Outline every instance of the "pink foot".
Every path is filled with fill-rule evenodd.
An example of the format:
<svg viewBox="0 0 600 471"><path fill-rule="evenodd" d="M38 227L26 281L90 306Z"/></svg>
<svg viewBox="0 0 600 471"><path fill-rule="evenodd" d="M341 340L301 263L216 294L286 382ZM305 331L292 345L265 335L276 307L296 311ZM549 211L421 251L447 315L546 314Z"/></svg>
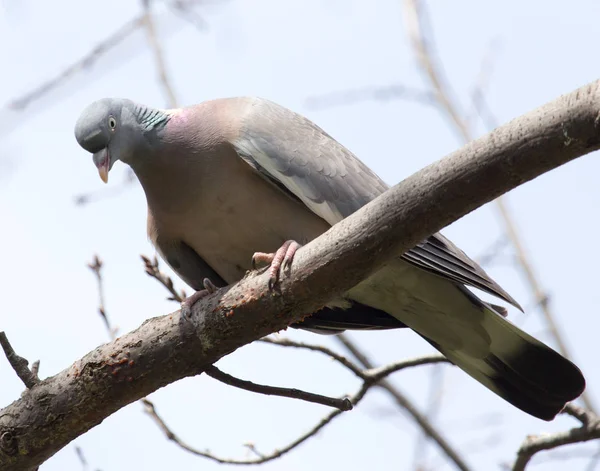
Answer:
<svg viewBox="0 0 600 471"><path fill-rule="evenodd" d="M297 250L302 246L295 241L288 240L274 253L255 252L252 258L252 268L256 269L257 263L268 265L270 265L269 272L269 289L273 289L279 280L282 270L289 270L295 254Z"/></svg>
<svg viewBox="0 0 600 471"><path fill-rule="evenodd" d="M217 291L217 287L207 278L204 278L203 283L204 289L195 292L185 299L181 304L181 315L188 320L191 316L191 311L193 306L196 302L210 294L212 294Z"/></svg>

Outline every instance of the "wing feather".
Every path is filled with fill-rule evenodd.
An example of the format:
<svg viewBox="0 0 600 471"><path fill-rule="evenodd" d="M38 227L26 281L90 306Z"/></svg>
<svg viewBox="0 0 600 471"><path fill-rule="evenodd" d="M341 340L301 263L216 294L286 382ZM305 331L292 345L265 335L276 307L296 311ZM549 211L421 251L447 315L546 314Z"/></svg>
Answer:
<svg viewBox="0 0 600 471"><path fill-rule="evenodd" d="M313 212L333 226L387 190L389 186L353 154L319 127L306 118L272 102L256 98L244 119L237 138L232 143L241 158L258 171L260 175L276 184L279 188L287 190L292 196L299 199ZM416 266L457 283L474 287L496 296L522 310L520 306L508 293L489 277L485 271L443 235L436 233L401 256L404 260Z"/></svg>

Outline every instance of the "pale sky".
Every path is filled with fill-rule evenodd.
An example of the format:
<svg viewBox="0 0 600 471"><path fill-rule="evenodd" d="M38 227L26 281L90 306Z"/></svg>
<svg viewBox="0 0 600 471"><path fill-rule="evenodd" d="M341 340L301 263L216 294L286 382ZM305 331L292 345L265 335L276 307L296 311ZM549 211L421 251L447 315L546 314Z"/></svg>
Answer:
<svg viewBox="0 0 600 471"><path fill-rule="evenodd" d="M178 306L165 300L166 291L145 275L138 254L154 254L145 234L145 200L140 186L83 207L73 204L76 194L113 190L125 175L125 165L115 165L108 188L100 180L90 158L75 142L72 128L82 108L105 95L127 97L159 108L166 104L144 36L139 33L23 113L0 108L0 242L4 246L0 276L0 330L5 330L17 352L31 360L41 359L41 377L51 376L108 339L97 310L96 280L86 266L96 252L105 262L106 309L123 333L137 327L145 319L175 310ZM307 97L354 88L400 84L421 89L425 87L408 46L401 1L233 0L201 10L209 30L202 32L162 7L157 21L173 84L181 105L219 97L253 94L268 98L308 116L356 154L391 185L455 149L461 144L437 109L401 100L364 102L325 109L307 108ZM501 123L600 77L597 25L600 3L592 0L520 2L433 1L428 2L440 58L464 108L469 110L468 97L490 43L495 40L498 46L487 100ZM600 373L597 362L600 292L596 283L600 256L590 235L598 231L597 210L600 200L598 154L588 155L509 193L508 202L533 265L548 293L558 322L600 408ZM0 4L0 104L8 102L50 79L140 12L137 3L108 0L99 2L3 0ZM164 419L189 444L229 457L247 457L243 443L252 442L265 454L288 443L330 411L324 407L283 398L269 398L237 390L200 375L166 387L151 396ZM355 410L348 412L307 443L277 461L262 466L266 470L413 470L418 428L381 392L373 390ZM496 469L512 461L524 436L576 427L574 419L559 416L552 424L537 420L510 406L456 368L443 367L445 372L442 407L434 422L474 469ZM67 446L41 467L45 471L81 470L73 445L81 446L92 470L225 469L220 465L189 455L168 441L135 402ZM317 355L251 344L218 362L223 371L254 381L336 395L354 392L360 386L349 373ZM484 253L499 237L501 226L494 205L487 205L442 231L474 258ZM485 269L528 310L526 316L510 310L511 319L546 342L551 338L508 251ZM430 352L430 347L409 330L351 335L379 364ZM431 367L397 373L392 381L423 410L427 409ZM4 358L0 358L0 408L17 399L24 388ZM532 469L584 469L599 444L564 448L580 458L547 462ZM452 469L432 444L424 463L425 469ZM291 330L284 335L337 347L334 340Z"/></svg>

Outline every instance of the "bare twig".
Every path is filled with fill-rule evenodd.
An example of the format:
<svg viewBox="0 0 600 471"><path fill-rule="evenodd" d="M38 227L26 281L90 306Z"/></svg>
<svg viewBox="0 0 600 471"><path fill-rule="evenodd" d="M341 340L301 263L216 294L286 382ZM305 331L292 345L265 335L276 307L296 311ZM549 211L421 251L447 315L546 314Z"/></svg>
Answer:
<svg viewBox="0 0 600 471"><path fill-rule="evenodd" d="M216 462L224 464L245 465L259 465L279 458L296 448L311 437L316 435L319 431L344 412L338 409L327 415L312 428L300 436L295 440L283 448L274 451L270 454L260 454L256 459L239 460L219 457L213 454L209 450L202 451L192 447L179 438L166 424L156 411L153 405L147 405L146 411L164 433L167 438L175 443L183 449L195 455L203 457ZM357 394L349 399L354 406L358 404L370 387L365 384Z"/></svg>
<svg viewBox="0 0 600 471"><path fill-rule="evenodd" d="M436 92L436 96L440 108L450 120L455 129L466 143L473 139L472 133L453 99L453 92L444 76L442 66L436 58L431 38L423 30L423 25L426 19L422 0L404 0L409 36L422 70ZM505 226L505 231L515 250L523 273L536 300L541 301L547 298L526 254L515 224L502 196L499 196L495 201ZM550 309L549 303L542 303L541 308L554 340L560 353L567 358L572 358L568 350L565 340L559 330L554 315ZM581 397L587 409L594 411L593 403L588 388Z"/></svg>
<svg viewBox="0 0 600 471"><path fill-rule="evenodd" d="M600 418L594 413L590 411L586 411L572 404L568 404L563 412L574 417L582 423L581 427L571 429L567 431L558 433L539 436L528 436L521 446L517 454L517 458L512 468L513 471L523 471L529 462L535 454L541 451L553 449L567 444L580 443L600 438Z"/></svg>
<svg viewBox="0 0 600 471"><path fill-rule="evenodd" d="M351 105L363 101L387 101L393 99L402 99L426 105L433 106L436 102L434 94L430 92L416 89L402 85L396 84L383 87L367 87L342 91L309 97L305 101L305 106L310 109L320 109L338 106Z"/></svg>
<svg viewBox="0 0 600 471"><path fill-rule="evenodd" d="M31 374L36 377L38 377L39 370L40 366L40 360L37 360L33 362L31 368Z"/></svg>
<svg viewBox="0 0 600 471"><path fill-rule="evenodd" d="M88 464L82 449L79 446L75 445L75 451L84 471L88 469Z"/></svg>
<svg viewBox="0 0 600 471"><path fill-rule="evenodd" d="M180 17L191 24L199 30L199 31L204 32L208 30L208 23L191 7L194 2L179 0L168 2L168 5L173 12Z"/></svg>
<svg viewBox="0 0 600 471"><path fill-rule="evenodd" d="M118 46L143 23L144 17L140 16L133 19L125 24L107 38L95 46L89 53L82 57L59 73L58 75L40 85L26 94L10 101L6 106L11 109L16 110L23 110L33 102L45 95L60 85L67 79L79 72L88 68L100 57L112 49Z"/></svg>
<svg viewBox="0 0 600 471"><path fill-rule="evenodd" d="M444 75L441 68L436 62L434 58L435 54L435 50L430 46L431 38L423 33L423 24L425 21L423 17L423 3L419 0L404 0L405 6L405 14L409 38L420 65L421 69L429 80L431 87L433 88L438 105L443 108L451 122L458 128L466 141L470 140L468 128L457 107L453 102L451 89L448 85L448 80Z"/></svg>
<svg viewBox="0 0 600 471"><path fill-rule="evenodd" d="M115 197L121 195L125 190L130 189L137 180L136 176L132 169L128 167L126 170L125 177L120 184L116 184L104 189L77 195L74 199L77 206L82 206L111 197Z"/></svg>
<svg viewBox="0 0 600 471"><path fill-rule="evenodd" d="M585 470L586 471L593 471L597 468L598 464L600 461L600 449L598 449L593 455Z"/></svg>
<svg viewBox="0 0 600 471"><path fill-rule="evenodd" d="M5 332L0 332L0 345L4 352L6 357L14 371L28 389L29 389L36 385L40 381L36 374L28 367L29 362L24 358L16 354L7 337Z"/></svg>
<svg viewBox="0 0 600 471"><path fill-rule="evenodd" d="M499 49L500 42L498 37L491 41L481 62L478 76L471 92L471 108L466 115L465 121L468 129L473 129L475 118L479 117L490 130L497 126L489 126L487 102L485 100L485 92L491 80L494 62L497 58ZM490 113L489 117L493 118Z"/></svg>
<svg viewBox="0 0 600 471"><path fill-rule="evenodd" d="M243 446L247 448L251 453L260 458L264 458L265 455L259 451L257 449L254 443L251 443L247 442L249 443L244 443Z"/></svg>
<svg viewBox="0 0 600 471"><path fill-rule="evenodd" d="M404 369L417 366L421 366L429 364L446 363L451 363L448 359L442 355L438 354L434 354L420 357L396 362L381 367L371 368L363 372L365 380L372 383L377 383L394 372ZM347 337L344 342L348 342Z"/></svg>
<svg viewBox="0 0 600 471"><path fill-rule="evenodd" d="M443 386L445 378L445 370L440 364L431 369L427 402L424 414L431 423L435 423L436 416L441 408L443 397ZM412 468L416 470L425 469L429 468L425 464L427 456L429 437L421 431L415 441L414 445L413 464Z"/></svg>
<svg viewBox="0 0 600 471"><path fill-rule="evenodd" d="M155 255L152 260L144 255L140 255L144 264L145 272L164 286L172 295L166 299L178 302L183 302L186 297L186 293L182 290L179 294L175 288L172 279L160 270L158 258Z"/></svg>
<svg viewBox="0 0 600 471"><path fill-rule="evenodd" d="M562 413L569 415L575 418L581 422L585 426L589 425L592 420L597 419L594 413L586 410L580 407L573 403L569 403L565 405Z"/></svg>
<svg viewBox="0 0 600 471"><path fill-rule="evenodd" d="M339 409L324 417L311 429L283 448L266 455L258 452L252 443L252 450L259 456L255 459L239 460L219 457L206 450L202 451L192 447L180 439L166 424L156 411L155 406L142 399L146 407L146 411L153 419L169 440L173 441L182 448L196 455L221 463L244 465L257 465L276 459L291 451L317 433L326 425L343 412L349 410L361 400L372 386L376 385L380 380L399 370L410 367L438 362L442 360L439 355L426 356L392 364L387 367L370 369L361 372L360 376L364 378L362 386L353 397L341 399L325 398L320 395L318 400L314 400L316 395L302 391L258 385L232 377L220 371L214 365L205 370L208 375L227 384L256 392L271 394L273 390L278 395L306 400L338 408ZM305 344L294 345L294 341L280 343L279 345L303 348L318 351L324 351Z"/></svg>
<svg viewBox="0 0 600 471"><path fill-rule="evenodd" d="M464 460L460 455L447 441L443 436L425 416L417 410L410 400L393 385L389 381L383 380L377 384L390 394L398 406L409 414L421 428L425 434L438 444L438 445L452 463L460 470L467 471L470 469ZM345 334L341 334L336 337L340 342L357 360L363 367L373 371L374 365L364 352Z"/></svg>
<svg viewBox="0 0 600 471"><path fill-rule="evenodd" d="M280 338L276 339L267 337L266 338L260 339L259 342L267 343L280 346L297 348L320 352L328 356L348 369L361 379L365 379L363 370L357 365L338 353L322 345L316 345L293 341L289 339Z"/></svg>
<svg viewBox="0 0 600 471"><path fill-rule="evenodd" d="M160 44L158 40L151 12L151 0L142 0L142 3L144 11L144 23L147 34L149 46L153 53L156 67L160 81L167 99L168 106L174 109L177 105L177 102L174 91L169 78L165 64L164 58Z"/></svg>
<svg viewBox="0 0 600 471"><path fill-rule="evenodd" d="M484 267L491 264L502 252L503 250L510 242L508 238L504 236L501 236L486 249L482 254L478 256L475 260L480 266Z"/></svg>
<svg viewBox="0 0 600 471"><path fill-rule="evenodd" d="M205 369L205 373L209 376L225 384L249 391L267 395L271 395L296 399L319 404L345 411L351 410L353 406L348 398L339 399L320 395L304 391L294 388L286 388L257 384L250 381L240 379L223 372L213 365Z"/></svg>
<svg viewBox="0 0 600 471"><path fill-rule="evenodd" d="M102 273L103 261L95 254L93 261L86 266L95 274L97 281L98 294L99 296L98 312L102 319L111 340L115 340L118 330L118 328L112 326L108 317L105 306L104 291Z"/></svg>
<svg viewBox="0 0 600 471"><path fill-rule="evenodd" d="M330 357L344 366L360 378L371 384L375 384L384 378L395 372L408 368L430 364L445 363L450 363L448 359L442 355L438 354L427 355L395 362L389 364L381 367L369 367L359 359L365 368L361 368L354 363L338 353L324 346L293 341L289 339L273 339L268 337L258 340L260 342L287 347L297 348L320 352ZM343 345L348 341L347 336L341 333Z"/></svg>

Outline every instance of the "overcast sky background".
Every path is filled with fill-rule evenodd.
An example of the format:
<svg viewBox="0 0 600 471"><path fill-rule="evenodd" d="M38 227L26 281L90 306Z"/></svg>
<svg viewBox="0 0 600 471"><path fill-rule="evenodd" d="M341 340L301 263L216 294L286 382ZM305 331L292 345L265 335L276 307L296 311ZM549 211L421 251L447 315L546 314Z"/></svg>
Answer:
<svg viewBox="0 0 600 471"><path fill-rule="evenodd" d="M107 96L123 96L157 107L166 105L143 34L137 34L58 90L24 111L0 108L0 284L0 330L5 330L17 352L29 359L41 359L41 377L55 374L108 338L97 310L96 280L86 266L96 252L105 262L106 309L123 333L137 327L145 319L175 310L178 306L165 300L166 291L145 275L138 254L155 254L145 234L146 202L138 184L117 196L83 206L74 205L75 196L85 192L110 192L126 175L122 163L114 167L108 188L102 184L88 154L73 139L73 126L81 110L92 101ZM398 84L425 88L408 44L400 0L233 0L198 10L209 27L203 32L158 4L157 23L173 84L181 105L224 96L259 95L307 115L355 153L391 185L457 148L461 144L437 109L401 100L376 100L320 110L306 106L309 97L347 89ZM507 2L445 1L428 1L440 57L464 107L490 42L498 44L488 102L502 123L599 77L597 20L600 16L600 3L594 0ZM548 293L559 322L596 402L600 407L600 373L597 360L600 251L596 250L600 166L596 152L511 191L507 198L529 256ZM139 3L108 0L101 2L1 0L0 5L0 106L54 76L140 12ZM243 443L252 442L264 453L287 444L329 411L324 407L286 399L262 397L222 385L202 375L173 384L151 395L165 421L188 443L228 457L247 457ZM262 466L267 470L346 469L413 470L418 428L381 392L373 390L360 406L338 419L313 439L280 460ZM550 424L534 419L505 403L457 369L445 368L442 408L434 422L474 469L497 469L513 460L525 435L561 430L578 425L571 417L560 417ZM117 413L67 447L42 466L42 471L81 470L73 445L82 447L92 470L220 469L224 467L190 455L167 441L136 402ZM348 373L320 356L252 344L223 359L218 365L227 372L253 381L300 388L332 396L354 392L360 386ZM502 226L494 206L488 204L443 231L473 258L484 253L500 235ZM539 338L549 342L549 336L508 250L485 269L529 311L525 317L511 308L510 317ZM410 331L352 334L379 364L429 352L431 348ZM431 366L395 374L393 382L423 409L427 408ZM0 360L0 408L19 397L23 386L2 356ZM570 461L549 461L532 469L584 469L598 444L562 449L579 457ZM425 460L425 469L451 469L432 444ZM289 331L294 338L337 346L333 339Z"/></svg>

